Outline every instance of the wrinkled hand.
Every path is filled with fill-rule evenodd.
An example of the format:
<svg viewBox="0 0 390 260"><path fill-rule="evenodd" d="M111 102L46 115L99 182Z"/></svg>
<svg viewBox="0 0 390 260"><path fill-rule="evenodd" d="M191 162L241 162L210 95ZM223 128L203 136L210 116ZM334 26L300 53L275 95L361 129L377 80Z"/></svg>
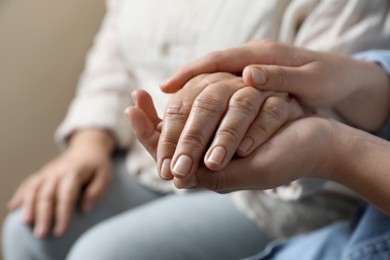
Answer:
<svg viewBox="0 0 390 260"><path fill-rule="evenodd" d="M367 62L357 61L348 57L332 53L316 52L266 40L249 42L241 47L215 52L188 64L179 69L173 76L161 84L162 90L166 92L175 92L182 88L190 79L199 74L221 71L233 73L243 73L243 79L245 83L265 91L280 91L290 93L298 99L300 103L313 109L326 108L332 109L348 122L353 125L368 131L375 131L379 129L387 118L389 109L389 81L385 71L375 64Z"/></svg>
<svg viewBox="0 0 390 260"><path fill-rule="evenodd" d="M227 165L235 153L245 157L265 141L286 122L294 120L303 115L302 109L294 99L289 99L288 95L283 93L262 92L245 84L240 77L227 73L202 74L192 79L177 93L171 98L165 112L162 130L157 150L157 160L161 176L169 179L171 173L177 178L189 179L193 177L200 162L204 161L205 165L212 170L221 170ZM279 97L269 97L273 95Z"/></svg>
<svg viewBox="0 0 390 260"><path fill-rule="evenodd" d="M288 100L282 96L262 97L262 93L252 87L243 87L234 93L231 99L229 95L228 85L224 84L220 89L211 87L209 91L218 90L211 97L222 100L225 104L218 110L212 106L215 103L205 102L209 106L202 110L198 110L192 106L187 107L189 115L185 112L171 118L165 114L163 126L161 130L162 122L158 117L151 98L144 90L136 90L133 94L136 107L129 107L126 111L136 136L154 158L158 161L158 148L163 144L164 127L168 129L167 133L172 133L174 138L165 138L174 141L167 144L171 146L169 151L174 152L172 162L180 155L184 154L191 158L191 169L183 179L178 176L174 164L162 165L162 177L169 180L169 176L164 176L164 171L172 170L176 187L181 188L189 188L195 186L197 182L196 174L202 169L207 172L221 172L222 168L228 169L233 162L241 159L230 161L239 146L245 136L254 141L251 148L240 152L247 156L268 139L287 122L301 117L304 113L297 102L293 100ZM214 147L223 147L225 154L220 163L210 160ZM228 103L233 101L241 91L247 102L241 103L245 107L240 107L233 102L232 108L228 107ZM179 97L180 109L188 100L182 98L186 96L177 95L169 104L175 104L175 98ZM205 97L210 97L210 92L201 93L197 96L203 102ZM208 148L203 165L201 158L206 148ZM185 137L186 135L194 136L195 139ZM233 85L239 86L235 78ZM174 132L169 131L172 124ZM235 137L229 134L234 131ZM209 147L210 139L214 140ZM183 121L178 120L182 115ZM261 105L255 105L257 101ZM189 85L190 90L194 87ZM224 92L227 98L223 97ZM249 107L250 102L254 102Z"/></svg>
<svg viewBox="0 0 390 260"><path fill-rule="evenodd" d="M72 215L77 203L80 203L81 211L85 213L90 212L104 192L112 176L111 172L110 151L108 143L100 142L93 142L91 134L100 138L99 130L85 130L90 132L88 138L85 132L71 139L79 139L79 141L73 141L68 150L60 156L47 164L41 169L23 182L15 193L8 205L9 210L13 210L19 207L22 209L23 221L27 224L34 225L34 232L37 237L45 237L50 233L50 229L54 227L53 235L60 236L64 234L69 224Z"/></svg>

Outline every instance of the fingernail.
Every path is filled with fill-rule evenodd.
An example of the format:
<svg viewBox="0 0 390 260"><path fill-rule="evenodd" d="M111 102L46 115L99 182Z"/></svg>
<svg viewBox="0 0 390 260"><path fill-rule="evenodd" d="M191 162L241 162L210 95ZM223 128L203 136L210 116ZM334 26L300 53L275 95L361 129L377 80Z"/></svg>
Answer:
<svg viewBox="0 0 390 260"><path fill-rule="evenodd" d="M219 146L215 146L212 150L212 151L208 158L207 159L208 162L219 165L222 163L226 155L226 151L223 147Z"/></svg>
<svg viewBox="0 0 390 260"><path fill-rule="evenodd" d="M258 85L262 85L266 83L266 77L264 71L261 70L256 68L251 68L252 77L253 81L254 84Z"/></svg>
<svg viewBox="0 0 390 260"><path fill-rule="evenodd" d="M165 179L171 179L172 177L170 170L171 159L164 159L163 164L162 162L161 172L161 176Z"/></svg>
<svg viewBox="0 0 390 260"><path fill-rule="evenodd" d="M192 164L192 158L187 155L181 155L177 160L173 168L174 173L181 176L186 176L189 172L191 168Z"/></svg>
<svg viewBox="0 0 390 260"><path fill-rule="evenodd" d="M244 138L240 145L238 149L243 152L248 152L254 143L253 139L248 137L247 137L245 138Z"/></svg>

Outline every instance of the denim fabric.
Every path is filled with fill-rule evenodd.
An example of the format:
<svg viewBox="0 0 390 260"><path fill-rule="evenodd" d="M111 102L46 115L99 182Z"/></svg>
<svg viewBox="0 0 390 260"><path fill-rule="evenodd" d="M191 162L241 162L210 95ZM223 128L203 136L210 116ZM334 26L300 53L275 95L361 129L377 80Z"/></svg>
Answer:
<svg viewBox="0 0 390 260"><path fill-rule="evenodd" d="M3 244L4 260L75 260L170 259L199 259L203 260L212 259L236 259L251 255L262 249L269 241L261 230L236 208L230 195L222 195L207 191L191 192L179 195L175 194L161 195L140 185L132 175L128 173L123 164L123 158L118 158L114 164L115 175L110 186L105 195L92 213L86 215L76 212L73 216L72 221L65 235L60 238L48 237L44 239L38 239L33 235L31 227L24 225L21 221L21 211L18 210L8 215L3 227Z"/></svg>
<svg viewBox="0 0 390 260"><path fill-rule="evenodd" d="M270 243L265 250L259 254L249 259L254 260L288 260L292 259L307 260L335 260L339 259L346 260L386 260L390 259L390 217L384 214L375 208L367 205L362 211L357 213L355 218L349 221L337 222L319 230L306 235L299 236L289 240Z"/></svg>

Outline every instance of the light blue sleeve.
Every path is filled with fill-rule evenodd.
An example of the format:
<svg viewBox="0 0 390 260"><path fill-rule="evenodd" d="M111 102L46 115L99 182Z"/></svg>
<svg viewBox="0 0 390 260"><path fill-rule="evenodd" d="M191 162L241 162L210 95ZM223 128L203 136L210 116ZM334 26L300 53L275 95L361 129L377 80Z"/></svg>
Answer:
<svg viewBox="0 0 390 260"><path fill-rule="evenodd" d="M372 62L374 62L378 64L386 71L390 78L390 51L386 50L371 50L369 51L368 51L356 54L353 56L355 59L367 61ZM390 140L390 118L389 118L383 128L375 134L387 140Z"/></svg>

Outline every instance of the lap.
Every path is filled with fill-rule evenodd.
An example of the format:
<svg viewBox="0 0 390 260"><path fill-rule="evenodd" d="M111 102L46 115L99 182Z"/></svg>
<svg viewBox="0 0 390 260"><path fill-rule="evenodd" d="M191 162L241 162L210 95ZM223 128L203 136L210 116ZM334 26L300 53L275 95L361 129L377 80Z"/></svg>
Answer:
<svg viewBox="0 0 390 260"><path fill-rule="evenodd" d="M99 224L90 230L80 238L71 251L68 259L186 259L237 259L251 255L261 249L268 241L265 235L234 206L230 195L221 195L206 191L201 191L179 195L171 195L155 200L133 210L122 213Z"/></svg>
<svg viewBox="0 0 390 260"><path fill-rule="evenodd" d="M149 190L138 184L136 180L127 172L122 159L114 159L114 178L106 193L90 214L84 215L76 210L73 216L69 227L65 235L59 238L49 237L42 239L37 239L33 233L31 227L23 224L21 218L21 210L16 210L8 215L4 224L3 231L3 244L5 259L40 259L44 260L49 259L64 259L69 250L75 241L86 231L98 223L123 212L160 197L162 195Z"/></svg>
<svg viewBox="0 0 390 260"><path fill-rule="evenodd" d="M152 258L167 259L222 259L237 258L253 254L261 249L266 242L266 238L256 226L234 206L230 195L220 195L207 191L183 194L161 195L142 186L125 170L123 161L119 160L114 163L116 174L110 187L100 202L90 214L86 215L76 212L73 217L68 230L64 236L60 238L49 237L41 240L34 237L31 227L22 224L20 210L15 211L7 217L3 230L3 246L6 259L65 259L70 250L69 259L148 259Z"/></svg>

